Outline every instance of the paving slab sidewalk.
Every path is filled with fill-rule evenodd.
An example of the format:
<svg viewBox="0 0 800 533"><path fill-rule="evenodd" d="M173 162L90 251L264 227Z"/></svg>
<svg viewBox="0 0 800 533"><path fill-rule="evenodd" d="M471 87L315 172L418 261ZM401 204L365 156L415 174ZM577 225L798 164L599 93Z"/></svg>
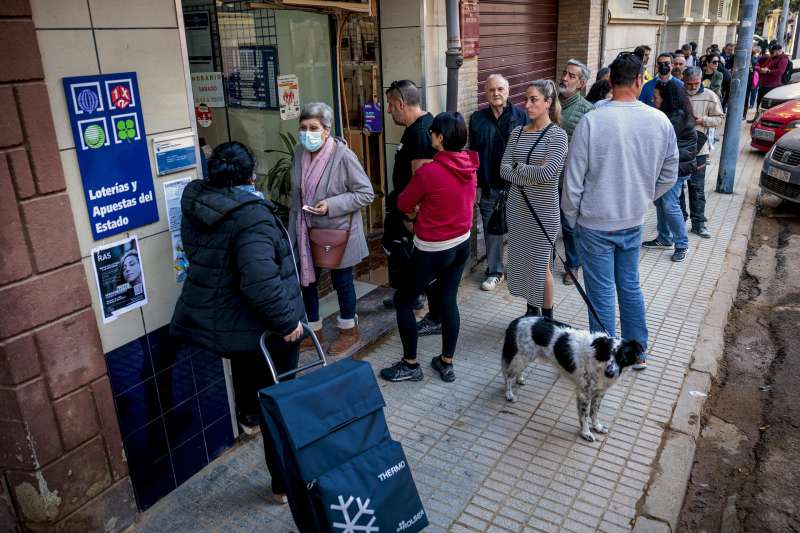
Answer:
<svg viewBox="0 0 800 533"><path fill-rule="evenodd" d="M640 269L650 335L648 369L640 373L628 372L606 397L600 415L611 431L592 444L579 439L573 385L544 363L530 366L527 385L520 389L516 404L505 401L500 365L500 351L506 324L524 312L525 303L508 295L504 285L494 293L480 292L478 274L464 279L460 293L461 329L456 365L457 381L446 385L428 367L422 383L380 384L387 403L387 418L393 437L403 444L431 524L427 531L630 531L639 516L637 531L669 531L675 499L679 511L685 489L682 469L691 464L694 446L693 429L670 423L678 400L688 393L684 384L698 342L714 341L701 333L711 312L718 322L728 316L723 297L711 305L720 277L730 277L731 261L725 258L731 243L741 239L740 211L754 208L743 200L751 182L757 181L761 158L746 146L749 136L743 126L737 187L734 195L715 194L716 161L707 172L707 211L711 240L691 235L688 257L684 263L671 263L668 251L642 250ZM141 516L134 528L138 531L294 531L288 508L266 503L269 482L259 438L250 440L225 454ZM588 324L586 310L575 289L557 284L555 318L585 328ZM396 361L401 351L399 336L394 332L361 353L377 370ZM438 353L440 337L421 338L418 355L423 364ZM661 491L673 501L660 510L648 509L647 494ZM655 236L655 213L651 208L645 224L645 238ZM702 407L701 399L677 410L690 413ZM664 460L675 470L663 475ZM690 383L704 383L702 375Z"/></svg>

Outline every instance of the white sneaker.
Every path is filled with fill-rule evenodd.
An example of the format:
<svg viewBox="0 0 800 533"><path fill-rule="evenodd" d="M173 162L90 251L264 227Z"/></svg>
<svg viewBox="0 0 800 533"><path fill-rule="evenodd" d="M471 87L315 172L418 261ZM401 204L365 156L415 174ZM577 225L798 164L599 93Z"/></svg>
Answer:
<svg viewBox="0 0 800 533"><path fill-rule="evenodd" d="M487 279L482 282L481 286L481 290L486 291L494 291L497 287L503 280L503 275L495 276L497 275L492 275L487 277Z"/></svg>

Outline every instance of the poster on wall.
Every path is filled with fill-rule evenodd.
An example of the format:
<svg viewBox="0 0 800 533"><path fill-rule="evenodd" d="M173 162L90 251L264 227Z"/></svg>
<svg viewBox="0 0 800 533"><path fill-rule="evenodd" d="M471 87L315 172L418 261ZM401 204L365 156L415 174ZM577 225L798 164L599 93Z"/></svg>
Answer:
<svg viewBox="0 0 800 533"><path fill-rule="evenodd" d="M125 239L93 249L92 254L93 268L103 315L103 324L111 322L124 313L143 306L147 304L144 272L137 237L133 236Z"/></svg>
<svg viewBox="0 0 800 533"><path fill-rule="evenodd" d="M203 104L209 107L225 107L225 102L223 80L222 72L193 72L191 76L193 99L196 106Z"/></svg>
<svg viewBox="0 0 800 533"><path fill-rule="evenodd" d="M300 117L300 97L298 76L293 75L282 75L277 78L278 90L278 94L280 105L280 112L281 120L288 120Z"/></svg>
<svg viewBox="0 0 800 533"><path fill-rule="evenodd" d="M98 240L158 221L159 217L155 194L142 111L142 104L135 72L63 78L63 83L93 239Z"/></svg>
<svg viewBox="0 0 800 533"><path fill-rule="evenodd" d="M168 181L163 184L165 201L171 238L173 254L173 266L175 273L176 281L180 283L186 279L188 264L188 260L182 243L181 234L181 222L182 218L181 205L181 199L184 189L192 179L191 177L184 177L172 181Z"/></svg>
<svg viewBox="0 0 800 533"><path fill-rule="evenodd" d="M233 68L226 72L230 107L244 107L262 109L279 109L277 91L278 52L275 46L248 45L227 48L225 52L230 56L231 62L225 61L226 67L233 64Z"/></svg>

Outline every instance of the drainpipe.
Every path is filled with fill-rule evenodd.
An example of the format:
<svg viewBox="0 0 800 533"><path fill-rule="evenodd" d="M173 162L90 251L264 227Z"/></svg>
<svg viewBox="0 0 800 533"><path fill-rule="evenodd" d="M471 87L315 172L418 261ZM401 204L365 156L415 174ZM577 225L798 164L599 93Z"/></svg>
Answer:
<svg viewBox="0 0 800 533"><path fill-rule="evenodd" d="M738 118L743 116L745 94L748 80L748 68L737 68L731 81L730 90L729 106L722 145L716 189L718 193L733 194L740 135L742 123ZM734 61L734 65L748 65L750 60L753 34L755 28L758 0L742 0L741 9L741 21L738 28Z"/></svg>
<svg viewBox="0 0 800 533"><path fill-rule="evenodd" d="M598 64L598 70L604 66L606 37L609 17L608 0L604 0L602 6L602 16L601 27L600 44Z"/></svg>
<svg viewBox="0 0 800 533"><path fill-rule="evenodd" d="M446 110L450 112L457 112L458 101L459 69L463 63L463 57L461 49L459 17L459 0L446 0L447 49L446 54L447 80L447 87Z"/></svg>

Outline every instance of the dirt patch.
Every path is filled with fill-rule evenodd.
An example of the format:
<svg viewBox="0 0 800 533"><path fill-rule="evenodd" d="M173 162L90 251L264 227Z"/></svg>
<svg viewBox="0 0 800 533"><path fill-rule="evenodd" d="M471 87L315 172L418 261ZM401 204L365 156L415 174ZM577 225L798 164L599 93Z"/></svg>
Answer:
<svg viewBox="0 0 800 533"><path fill-rule="evenodd" d="M698 443L695 460L680 520L679 531L767 532L800 531L800 367L800 343L797 339L800 328L800 208L764 197L750 240L746 268L741 279L738 293L725 334L725 350L717 382L712 389L703 417L704 426Z"/></svg>

